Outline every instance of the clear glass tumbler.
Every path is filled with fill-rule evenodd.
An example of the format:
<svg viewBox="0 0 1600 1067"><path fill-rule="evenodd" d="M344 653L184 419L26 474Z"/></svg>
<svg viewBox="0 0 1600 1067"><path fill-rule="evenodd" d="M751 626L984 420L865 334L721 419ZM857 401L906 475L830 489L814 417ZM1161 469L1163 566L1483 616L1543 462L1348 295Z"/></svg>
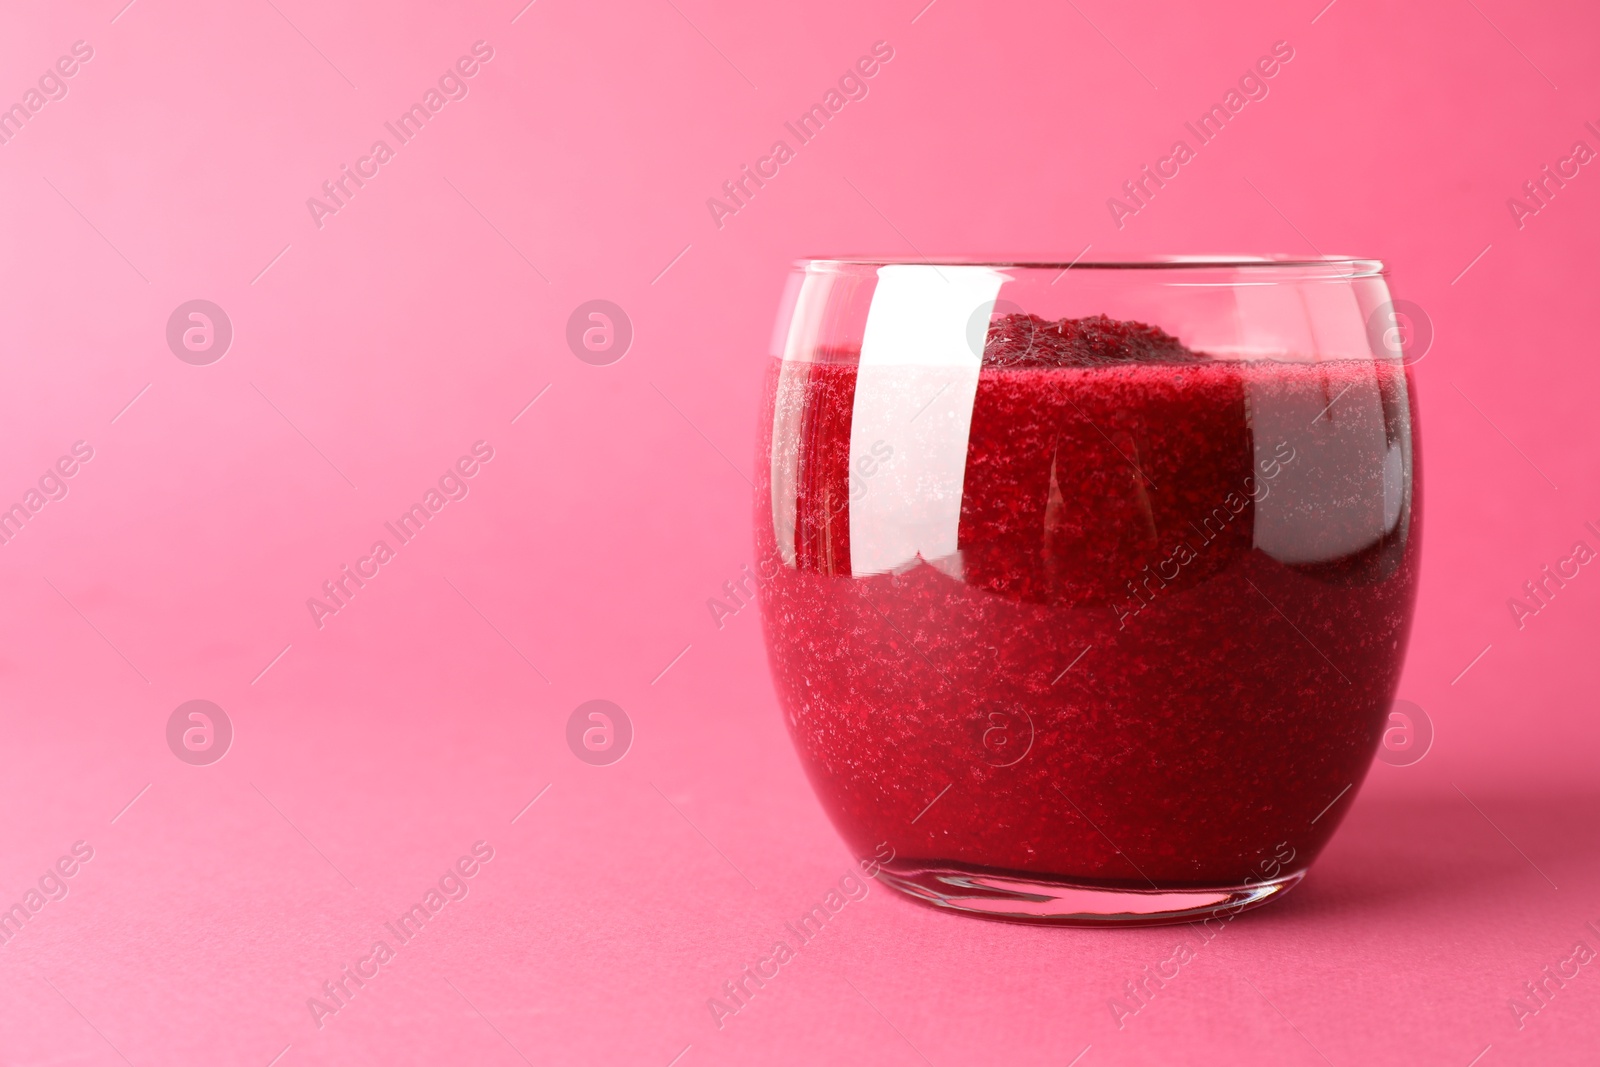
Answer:
<svg viewBox="0 0 1600 1067"><path fill-rule="evenodd" d="M1234 913L1292 888L1331 836L1365 775L1385 725L1407 643L1418 571L1419 519L1414 393L1404 354L1392 345L1390 295L1376 260L1201 259L1065 264L813 260L797 265L769 363L756 510L759 592L771 669L793 739L820 799L848 844L896 888L929 904L1006 920L1060 924L1147 924Z"/></svg>

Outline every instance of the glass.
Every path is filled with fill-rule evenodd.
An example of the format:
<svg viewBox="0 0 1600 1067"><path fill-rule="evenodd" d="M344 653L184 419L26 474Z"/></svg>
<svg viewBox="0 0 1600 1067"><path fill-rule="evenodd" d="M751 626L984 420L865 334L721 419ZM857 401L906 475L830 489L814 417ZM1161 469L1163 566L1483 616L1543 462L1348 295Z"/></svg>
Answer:
<svg viewBox="0 0 1600 1067"><path fill-rule="evenodd" d="M1077 925L1164 923L1227 914L1271 899L1298 883L1347 810L1379 744L1405 652L1418 573L1419 524L1413 388L1403 353L1392 347L1390 296L1378 261L1328 258L1045 264L815 260L796 265L768 369L756 505L758 587L770 664L791 735L819 798L850 847L898 890L929 904L1011 921Z"/></svg>

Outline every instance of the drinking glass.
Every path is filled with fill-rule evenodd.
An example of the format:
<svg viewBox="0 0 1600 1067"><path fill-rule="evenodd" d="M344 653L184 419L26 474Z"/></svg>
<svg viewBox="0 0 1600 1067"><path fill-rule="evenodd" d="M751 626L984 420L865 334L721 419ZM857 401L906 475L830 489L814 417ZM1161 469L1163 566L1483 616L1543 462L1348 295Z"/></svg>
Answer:
<svg viewBox="0 0 1600 1067"><path fill-rule="evenodd" d="M814 260L797 264L779 321L766 381L756 505L757 586L772 674L791 736L818 796L847 844L891 886L930 905L1011 921L1071 925L1148 924L1236 914L1296 885L1348 810L1380 741L1406 649L1417 579L1420 526L1414 390L1380 262L1331 257L1188 259L1073 264Z"/></svg>

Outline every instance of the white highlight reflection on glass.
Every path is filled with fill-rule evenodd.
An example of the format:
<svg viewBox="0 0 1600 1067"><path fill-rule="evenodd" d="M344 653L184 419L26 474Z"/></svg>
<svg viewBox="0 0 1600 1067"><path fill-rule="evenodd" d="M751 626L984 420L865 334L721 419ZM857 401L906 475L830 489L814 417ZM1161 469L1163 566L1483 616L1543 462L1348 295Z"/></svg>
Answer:
<svg viewBox="0 0 1600 1067"><path fill-rule="evenodd" d="M982 357L970 347L966 334L967 323L981 306L987 318L1006 276L990 267L899 264L880 267L864 333L853 409L850 461L873 469L864 491L850 502L850 555L853 575L881 573L920 558L941 566L958 568L956 552L971 417ZM892 448L892 459L880 465L872 460Z"/></svg>
<svg viewBox="0 0 1600 1067"><path fill-rule="evenodd" d="M1247 387L1258 472L1268 469L1276 442L1291 441L1295 457L1271 483L1271 491L1255 508L1254 544L1267 555L1285 564L1315 564L1358 553L1392 532L1400 513L1402 487L1399 446L1389 441L1377 371L1369 364L1345 364L1321 392L1289 397Z"/></svg>

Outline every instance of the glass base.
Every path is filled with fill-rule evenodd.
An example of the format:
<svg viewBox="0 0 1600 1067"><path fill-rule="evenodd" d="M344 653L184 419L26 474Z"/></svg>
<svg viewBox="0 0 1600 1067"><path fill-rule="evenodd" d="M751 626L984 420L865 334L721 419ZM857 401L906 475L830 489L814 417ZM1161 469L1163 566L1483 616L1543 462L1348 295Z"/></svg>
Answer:
<svg viewBox="0 0 1600 1067"><path fill-rule="evenodd" d="M912 898L926 904L991 919L1024 924L1089 927L1163 925L1230 917L1241 911L1258 906L1290 890L1304 877L1304 870L1247 886L1211 888L1115 888L1085 885L1042 876L1008 874L976 867L895 863L881 867L879 880Z"/></svg>

